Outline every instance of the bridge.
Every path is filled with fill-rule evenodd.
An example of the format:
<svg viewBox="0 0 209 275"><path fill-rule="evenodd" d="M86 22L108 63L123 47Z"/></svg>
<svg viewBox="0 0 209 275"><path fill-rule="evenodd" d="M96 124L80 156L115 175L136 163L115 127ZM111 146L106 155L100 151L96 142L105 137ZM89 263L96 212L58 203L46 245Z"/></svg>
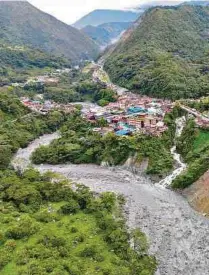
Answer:
<svg viewBox="0 0 209 275"><path fill-rule="evenodd" d="M206 116L202 114L196 110L182 104L178 104L178 108L179 107L184 110L198 118L199 118L209 123L209 118Z"/></svg>

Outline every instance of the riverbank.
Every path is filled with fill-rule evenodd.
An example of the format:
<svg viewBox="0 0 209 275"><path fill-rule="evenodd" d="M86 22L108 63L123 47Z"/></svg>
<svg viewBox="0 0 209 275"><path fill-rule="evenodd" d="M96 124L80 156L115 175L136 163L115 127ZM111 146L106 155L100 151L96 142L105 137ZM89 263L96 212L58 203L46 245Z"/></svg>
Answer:
<svg viewBox="0 0 209 275"><path fill-rule="evenodd" d="M196 210L209 218L209 175L209 171L208 171L202 175L199 180L194 183L190 186L182 191L182 195L186 198L192 207Z"/></svg>
<svg viewBox="0 0 209 275"><path fill-rule="evenodd" d="M52 171L61 174L66 177L89 187L96 192L110 191L119 194L123 194L126 198L125 212L127 217L127 223L130 228L139 228L148 235L150 246L150 253L156 256L159 263L159 267L156 274L161 275L209 275L208 265L209 253L208 247L209 245L209 220L195 212L181 195L160 186L153 185L151 181L141 175L135 175L121 168L109 168L92 165L77 165L68 164L64 165L45 165L33 166L41 172ZM15 156L12 162L14 166L19 169L24 169L30 164L30 157L33 151L41 145L47 145L54 139L58 137L58 132L51 135L44 135L30 144L27 148L19 150Z"/></svg>

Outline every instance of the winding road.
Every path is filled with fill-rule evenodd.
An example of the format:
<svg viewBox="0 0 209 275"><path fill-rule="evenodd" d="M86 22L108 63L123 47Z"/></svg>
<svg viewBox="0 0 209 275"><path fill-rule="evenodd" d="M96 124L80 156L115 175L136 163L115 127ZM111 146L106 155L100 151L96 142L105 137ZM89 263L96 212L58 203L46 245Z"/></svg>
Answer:
<svg viewBox="0 0 209 275"><path fill-rule="evenodd" d="M176 193L159 185L154 185L146 178L142 175L135 175L121 168L107 168L94 165L78 165L66 164L64 165L43 165L35 166L40 172L53 171L59 173L72 180L90 187L93 190L97 192L112 191L119 194L123 194L127 200L125 208L125 212L127 217L127 223L130 228L141 228L148 236L150 243L150 253L155 255L159 263L159 266L156 275L209 275L209 220L194 211L183 197ZM50 135L45 135L34 141L25 149L20 149L15 156L12 162L13 166L17 169L24 169L31 164L30 157L33 151L41 145L47 145L54 139L59 137L58 132Z"/></svg>

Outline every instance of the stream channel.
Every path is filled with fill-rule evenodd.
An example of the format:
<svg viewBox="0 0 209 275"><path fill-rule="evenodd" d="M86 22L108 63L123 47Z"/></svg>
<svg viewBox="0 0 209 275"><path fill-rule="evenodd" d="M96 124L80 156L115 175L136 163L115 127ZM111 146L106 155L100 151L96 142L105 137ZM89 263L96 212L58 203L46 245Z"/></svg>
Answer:
<svg viewBox="0 0 209 275"><path fill-rule="evenodd" d="M75 182L81 183L89 187L94 191L98 192L111 191L125 196L127 200L125 207L125 212L127 219L127 225L131 228L139 228L146 233L150 244L150 254L155 255L158 261L158 269L155 275L209 275L209 220L193 210L185 199L177 193L165 187L171 184L172 180L185 169L185 165L176 151L175 145L171 150L178 167L173 172L173 173L157 184L153 184L150 180L141 174L134 174L121 167L104 167L93 165L75 165L71 164L55 165L35 165L33 166L41 172L52 171L61 174ZM33 151L37 149L40 145L46 145L60 136L57 132L52 134L43 136L35 140L26 149L19 149L12 162L14 168L24 170L31 164L30 157ZM176 137L181 134L183 127L183 117L176 121L177 126Z"/></svg>

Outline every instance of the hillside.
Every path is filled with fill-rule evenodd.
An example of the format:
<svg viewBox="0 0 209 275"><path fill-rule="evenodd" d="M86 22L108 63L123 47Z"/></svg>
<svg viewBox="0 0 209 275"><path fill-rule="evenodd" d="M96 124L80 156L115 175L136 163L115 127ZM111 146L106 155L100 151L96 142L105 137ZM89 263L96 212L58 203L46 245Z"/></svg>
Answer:
<svg viewBox="0 0 209 275"><path fill-rule="evenodd" d="M63 23L52 16L45 13L39 10L27 2L25 1L0 1L0 39L1 39L14 45L26 45L46 51L46 52L55 54L61 56L63 55L73 61L78 61L81 59L86 59L93 58L97 55L98 49L94 42L88 38L82 33L76 29Z"/></svg>
<svg viewBox="0 0 209 275"><path fill-rule="evenodd" d="M132 22L114 22L110 23L106 23L98 26L93 26L89 25L83 28L82 31L87 35L93 39L97 44L104 47L110 44L119 37L121 33L131 26Z"/></svg>
<svg viewBox="0 0 209 275"><path fill-rule="evenodd" d="M208 64L209 58L208 53L209 47L208 43L209 17L209 8L196 6L179 6L181 7L153 8L147 11L138 21L135 27L127 32L125 34L113 52L106 61L105 67L114 82L140 93L145 94L174 99L184 97L197 97L207 94L209 89L209 77L208 73L209 69Z"/></svg>
<svg viewBox="0 0 209 275"><path fill-rule="evenodd" d="M208 186L209 178L209 171L208 171L202 176L201 176L199 180L198 180L190 186L183 191L183 195L187 198L189 202L192 206L196 210L208 216L209 216L209 184Z"/></svg>
<svg viewBox="0 0 209 275"><path fill-rule="evenodd" d="M41 68L48 67L60 68L62 66L69 66L71 62L69 62L63 58L56 57L52 55L50 55L42 51L22 46L13 46L10 44L6 44L2 42L2 44L0 41L0 63L1 69L3 68L7 68L9 67L16 70L21 69L29 69L35 67Z"/></svg>
<svg viewBox="0 0 209 275"><path fill-rule="evenodd" d="M65 67L70 67L70 62L66 59L62 57L58 57L51 55L39 50L30 48L25 46L14 46L10 44L3 42L5 41L0 40L0 86L3 86L12 82L21 82L26 80L29 75L35 75L49 69L53 69Z"/></svg>
<svg viewBox="0 0 209 275"><path fill-rule="evenodd" d="M116 10L94 10L76 22L75 22L73 26L79 29L81 29L89 25L94 26L98 26L105 23L116 22L131 22L135 21L138 17L140 13L141 12L138 13L130 11Z"/></svg>

